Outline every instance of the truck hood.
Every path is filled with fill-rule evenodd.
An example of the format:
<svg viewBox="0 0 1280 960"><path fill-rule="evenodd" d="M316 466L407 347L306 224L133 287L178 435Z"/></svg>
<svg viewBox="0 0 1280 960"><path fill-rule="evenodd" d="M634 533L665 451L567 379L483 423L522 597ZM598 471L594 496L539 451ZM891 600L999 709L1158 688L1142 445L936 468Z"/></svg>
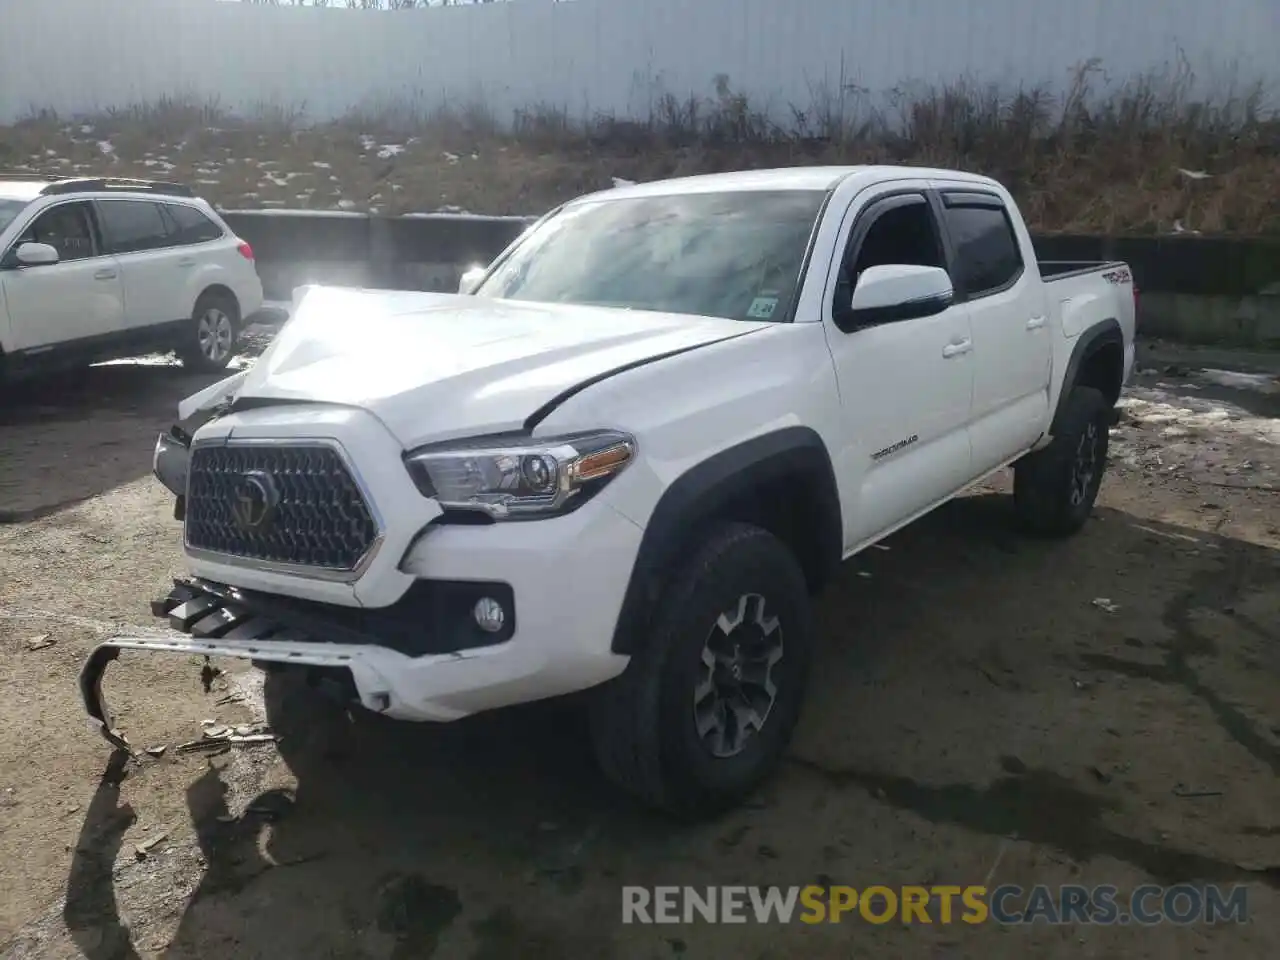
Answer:
<svg viewBox="0 0 1280 960"><path fill-rule="evenodd" d="M236 399L329 403L362 408L377 416L405 447L435 440L519 429L531 414L578 385L645 361L754 332L768 324L604 308L506 301L448 294L385 292L313 287L298 301L294 314L236 388Z"/></svg>

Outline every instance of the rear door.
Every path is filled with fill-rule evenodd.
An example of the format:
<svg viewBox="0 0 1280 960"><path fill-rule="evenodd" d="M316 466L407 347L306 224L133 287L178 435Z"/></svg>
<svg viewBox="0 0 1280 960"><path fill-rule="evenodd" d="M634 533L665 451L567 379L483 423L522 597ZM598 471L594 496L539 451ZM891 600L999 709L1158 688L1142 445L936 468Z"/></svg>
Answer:
<svg viewBox="0 0 1280 960"><path fill-rule="evenodd" d="M974 380L970 433L975 475L987 473L1027 450L1035 443L1047 425L1052 352L1052 344L1045 293L1028 240L1023 244L1018 228L1022 220L1000 195L976 185L940 186L942 217L951 253L950 271L959 302L966 303L972 327Z"/></svg>
<svg viewBox="0 0 1280 960"><path fill-rule="evenodd" d="M123 321L123 295L119 269L113 257L105 253L91 202L66 200L38 213L8 248L0 253L0 262L5 265L0 277L10 317L11 335L10 351L27 353L33 359L58 347L92 348L95 341L106 344L121 332ZM59 253L58 263L30 267L18 265L13 259L16 248L27 241L52 245Z"/></svg>
<svg viewBox="0 0 1280 960"><path fill-rule="evenodd" d="M175 229L172 219L165 214L162 204L156 201L112 198L96 201L107 242L119 262L124 291L126 328L133 330L181 321L189 317L193 305L188 293L191 272L197 260L187 248L175 245Z"/></svg>
<svg viewBox="0 0 1280 960"><path fill-rule="evenodd" d="M972 476L968 426L973 376L970 326L966 307L957 305L932 316L856 328L846 315L861 272L874 265L907 264L946 268L945 250L937 218L924 184L898 183L855 199L845 218L826 299L826 329L839 383L845 443L839 459L841 488L851 492L855 501L845 513L845 549L853 549L920 513L964 485Z"/></svg>

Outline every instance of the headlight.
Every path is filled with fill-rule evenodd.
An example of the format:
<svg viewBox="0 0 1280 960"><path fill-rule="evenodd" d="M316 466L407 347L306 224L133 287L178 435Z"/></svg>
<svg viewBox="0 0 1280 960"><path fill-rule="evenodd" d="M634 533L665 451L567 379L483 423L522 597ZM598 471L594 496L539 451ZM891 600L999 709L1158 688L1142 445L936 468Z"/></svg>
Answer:
<svg viewBox="0 0 1280 960"><path fill-rule="evenodd" d="M153 472L163 485L177 496L182 497L186 492L188 467L190 455L189 447L171 433L165 433L158 436L153 456Z"/></svg>
<svg viewBox="0 0 1280 960"><path fill-rule="evenodd" d="M633 437L615 431L601 431L595 433L538 440L488 438L421 449L407 455L406 462L414 482L425 496L435 498L444 509L478 511L496 520L543 517L569 511L613 478L633 460L637 446Z"/></svg>

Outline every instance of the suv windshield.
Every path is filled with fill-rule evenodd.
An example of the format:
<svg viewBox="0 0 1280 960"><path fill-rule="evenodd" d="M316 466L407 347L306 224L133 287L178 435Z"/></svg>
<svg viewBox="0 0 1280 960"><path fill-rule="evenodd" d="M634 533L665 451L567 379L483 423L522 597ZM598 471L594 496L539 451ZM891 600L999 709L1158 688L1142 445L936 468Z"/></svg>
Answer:
<svg viewBox="0 0 1280 960"><path fill-rule="evenodd" d="M827 193L795 190L694 194L592 201L571 205L533 231L476 291L476 295L519 300L605 306L736 319L768 320L785 318L797 289L811 233Z"/></svg>
<svg viewBox="0 0 1280 960"><path fill-rule="evenodd" d="M4 231L24 208L28 205L29 201L14 199L0 197L0 232Z"/></svg>

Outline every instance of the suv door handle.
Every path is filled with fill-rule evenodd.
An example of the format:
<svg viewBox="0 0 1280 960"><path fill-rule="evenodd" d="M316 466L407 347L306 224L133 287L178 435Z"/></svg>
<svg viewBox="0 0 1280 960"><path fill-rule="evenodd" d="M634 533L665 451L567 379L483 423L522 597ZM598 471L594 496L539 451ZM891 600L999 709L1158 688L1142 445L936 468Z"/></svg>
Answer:
<svg viewBox="0 0 1280 960"><path fill-rule="evenodd" d="M1042 315L1034 317L1027 321L1026 326L1026 330L1034 330L1043 327L1047 321L1047 317Z"/></svg>
<svg viewBox="0 0 1280 960"><path fill-rule="evenodd" d="M119 275L115 269L105 268L97 271L94 275L94 279L99 280L110 280L114 279Z"/></svg>
<svg viewBox="0 0 1280 960"><path fill-rule="evenodd" d="M969 352L972 346L972 340L967 338L964 340L946 345L942 351L943 358L951 358Z"/></svg>
<svg viewBox="0 0 1280 960"><path fill-rule="evenodd" d="M191 257L182 257L177 262L178 266L183 267L190 267L196 264L195 258Z"/></svg>

